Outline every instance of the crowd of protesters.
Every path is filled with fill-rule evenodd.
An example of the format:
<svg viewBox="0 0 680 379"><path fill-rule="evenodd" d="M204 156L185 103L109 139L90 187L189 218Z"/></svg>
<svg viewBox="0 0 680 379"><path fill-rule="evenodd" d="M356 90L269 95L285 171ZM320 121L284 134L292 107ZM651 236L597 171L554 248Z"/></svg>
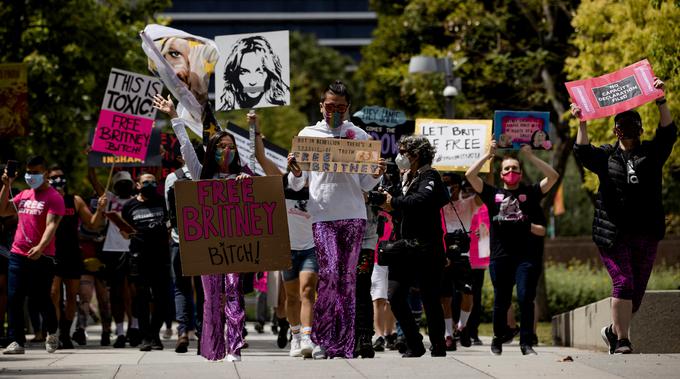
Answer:
<svg viewBox="0 0 680 379"><path fill-rule="evenodd" d="M431 167L436 151L425 136L402 137L394 166L381 160L377 174L369 175L302 171L292 154L288 157L288 172L283 172L266 157L256 114L248 114L247 123L256 125L255 156L266 175L282 177L291 243L291 268L278 273L183 275L174 197L174 182L209 179L241 180L255 174L239 154L235 137L224 130L212 135L204 148L192 143L171 99L156 96L154 106L169 116L181 147L176 170L165 179L164 189L159 186L160 178L147 171L134 177L125 170L115 173L105 188L90 168L91 196L81 197L69 191L67 172L36 155L26 162L24 179L29 188L19 192L13 188L17 174L3 170L0 198L0 333L5 354L24 354L28 319L37 344L44 341L47 352L89 344L87 330L90 317L101 323L100 346L136 347L143 351L164 350L163 338L173 334L162 326L177 321L176 353L187 353L194 339L196 352L209 360L240 361L242 349L247 349L244 294L255 288L258 292L258 315L254 330L263 334L268 302L275 307L272 325L280 349L290 345L290 356L310 358L373 358L378 351L399 350L404 357L419 357L427 353L421 333L421 317L424 308L432 357L442 357L459 346L482 345L478 332L484 271L470 267L470 232L475 214L487 211L490 222L490 275L494 290L492 353L498 355L517 332L507 324L515 284L521 316L519 332L521 354L535 354L534 299L542 265L541 246L546 224L540 201L559 179L558 173L524 146L520 154L545 176L535 184L525 184L521 160L513 154L500 159L500 186L495 186L492 173L483 181L479 173L486 161L495 157L496 144L462 176L454 173L441 174ZM633 351L626 332L632 315L639 307L662 228L652 222L637 234L619 233L632 227L618 212L625 208L652 221L660 221L660 168L670 153L677 132L663 99L659 104L662 117L657 137L650 144L640 143L641 120L635 111L617 115L615 132L619 142L613 147L596 148L588 144L585 122L580 125L576 148L577 158L600 176L601 196L597 206L595 236L604 261L614 280L614 323L602 332L613 354ZM347 119L352 97L344 84L338 81L328 86L320 98L321 121L300 131L300 136L365 140L370 136ZM408 241L407 251L382 263L378 251L379 241ZM656 200L652 207L635 203L631 198ZM4 330L4 315L8 314L8 329Z"/></svg>

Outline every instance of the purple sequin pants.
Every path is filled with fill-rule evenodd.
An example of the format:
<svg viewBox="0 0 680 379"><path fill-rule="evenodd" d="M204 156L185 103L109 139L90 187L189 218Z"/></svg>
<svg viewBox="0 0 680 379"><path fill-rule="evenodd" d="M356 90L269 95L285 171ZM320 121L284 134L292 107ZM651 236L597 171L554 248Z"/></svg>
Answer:
<svg viewBox="0 0 680 379"><path fill-rule="evenodd" d="M203 323L200 341L201 355L209 360L219 360L224 358L227 354L240 355L240 351L244 344L243 331L245 320L244 300L242 287L239 280L239 274L235 273L228 274L201 275L205 299L203 311Z"/></svg>
<svg viewBox="0 0 680 379"><path fill-rule="evenodd" d="M356 269L362 241L367 221L363 219L350 219L325 222L318 222L313 224L313 233L316 247L319 270L318 297L314 306L313 330L312 341L325 349L327 357L336 357L353 358L355 338L355 311Z"/></svg>
<svg viewBox="0 0 680 379"><path fill-rule="evenodd" d="M632 300L633 312L638 310L642 301L653 268L658 246L658 240L651 236L621 234L616 240L611 248L600 248L600 256L612 280L613 287L612 292L612 297L620 299Z"/></svg>

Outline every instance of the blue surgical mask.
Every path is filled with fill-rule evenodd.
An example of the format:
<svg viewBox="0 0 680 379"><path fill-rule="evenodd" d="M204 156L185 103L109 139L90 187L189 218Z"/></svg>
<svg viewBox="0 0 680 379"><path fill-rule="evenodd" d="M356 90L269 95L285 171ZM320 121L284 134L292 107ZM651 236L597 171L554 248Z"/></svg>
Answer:
<svg viewBox="0 0 680 379"><path fill-rule="evenodd" d="M41 186L44 182L44 174L32 174L26 173L25 176L25 180L27 184L28 184L30 188L35 189Z"/></svg>

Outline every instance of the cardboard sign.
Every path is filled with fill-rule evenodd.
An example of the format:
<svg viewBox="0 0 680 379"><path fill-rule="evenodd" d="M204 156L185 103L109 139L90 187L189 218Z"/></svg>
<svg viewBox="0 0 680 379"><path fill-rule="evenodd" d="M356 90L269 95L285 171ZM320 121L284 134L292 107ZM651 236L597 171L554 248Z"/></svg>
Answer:
<svg viewBox="0 0 680 379"><path fill-rule="evenodd" d="M491 140L492 120L459 120L437 119L416 119L416 134L424 135L437 150L432 166L441 171L465 171L488 152ZM489 172L490 166L488 160L483 166L480 172Z"/></svg>
<svg viewBox="0 0 680 379"><path fill-rule="evenodd" d="M249 157L253 153L249 137L249 132L232 123L228 123L227 130L235 136L237 148L241 157ZM282 173L285 173L287 169L287 159L288 151L281 147L266 140L263 140L266 157L275 163ZM256 160L254 167L249 167L254 173L261 176L265 175L264 171Z"/></svg>
<svg viewBox="0 0 680 379"><path fill-rule="evenodd" d="M216 67L215 94L217 111L227 111L237 109L246 109L289 105L291 100L290 87L289 31L276 31L258 33L218 36L214 39L221 54Z"/></svg>
<svg viewBox="0 0 680 379"><path fill-rule="evenodd" d="M473 216L470 228L470 236L471 240L470 247L470 264L473 269L485 269L488 267L490 259L490 222L486 205L482 205Z"/></svg>
<svg viewBox="0 0 680 379"><path fill-rule="evenodd" d="M0 65L0 136L6 137L15 136L25 136L27 132L29 115L28 108L27 65L22 63L6 63Z"/></svg>
<svg viewBox="0 0 680 379"><path fill-rule="evenodd" d="M550 119L550 112L514 111L494 111L494 137L497 142L497 147L503 149L520 149L522 145L529 144L533 149L540 150L551 150L552 144L549 139Z"/></svg>
<svg viewBox="0 0 680 379"><path fill-rule="evenodd" d="M654 75L650 63L645 59L613 73L594 78L564 83L573 102L581 108L581 120L585 121L614 115L634 108L664 96L664 92L654 87Z"/></svg>
<svg viewBox="0 0 680 379"><path fill-rule="evenodd" d="M355 140L313 137L301 137L297 136L293 139L292 150L298 163L303 171L314 171L356 174L379 174L379 165L381 142L372 140Z"/></svg>
<svg viewBox="0 0 680 379"><path fill-rule="evenodd" d="M161 81L153 77L112 68L109 79L92 146L93 151L108 153L118 156L125 156L142 160L145 159L152 132L156 111L152 104L154 95L161 92L162 88Z"/></svg>
<svg viewBox="0 0 680 379"><path fill-rule="evenodd" d="M386 159L387 162L393 162L398 154L399 146L399 141L403 135L413 134L415 126L414 120L407 120L404 112L376 106L366 106L354 114L351 118L352 123L366 131L373 139L381 142L381 157Z"/></svg>
<svg viewBox="0 0 680 379"><path fill-rule="evenodd" d="M179 181L175 183L176 203L183 275L188 276L206 274L237 272L257 272L287 269L291 266L290 245L282 178L278 175L268 177L252 177L237 181L233 179L221 180Z"/></svg>
<svg viewBox="0 0 680 379"><path fill-rule="evenodd" d="M90 151L88 154L88 167L109 167L115 163L116 167L157 167L162 165L162 156L160 150L162 135L167 133L161 133L161 128L153 128L146 156L144 160L125 156L120 156L94 151ZM91 132L89 138L91 143L94 137L95 129L91 129Z"/></svg>

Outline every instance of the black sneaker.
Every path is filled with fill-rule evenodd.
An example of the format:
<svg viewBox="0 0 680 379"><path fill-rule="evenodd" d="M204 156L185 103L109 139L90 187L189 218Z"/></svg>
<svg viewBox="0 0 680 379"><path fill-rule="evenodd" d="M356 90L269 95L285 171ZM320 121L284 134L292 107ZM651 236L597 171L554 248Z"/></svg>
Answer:
<svg viewBox="0 0 680 379"><path fill-rule="evenodd" d="M395 348L399 353L403 354L407 351L407 347L406 340L405 336L398 336L396 339L395 344Z"/></svg>
<svg viewBox="0 0 680 379"><path fill-rule="evenodd" d="M609 326L606 326L601 329L601 335L605 343L608 347L610 355L615 353L616 345L617 347L618 336L614 333L612 329L611 323Z"/></svg>
<svg viewBox="0 0 680 379"><path fill-rule="evenodd" d="M430 355L433 357L445 357L446 355L446 346L443 344L440 344L436 345L432 345L431 347L431 351Z"/></svg>
<svg viewBox="0 0 680 379"><path fill-rule="evenodd" d="M159 351L164 349L164 345L163 345L161 340L160 337L156 336L157 337L153 338L151 345L151 349L153 350L157 350Z"/></svg>
<svg viewBox="0 0 680 379"><path fill-rule="evenodd" d="M614 349L614 354L630 354L633 352L632 345L629 339L623 338L625 339L620 339L617 341L615 351Z"/></svg>
<svg viewBox="0 0 680 379"><path fill-rule="evenodd" d="M472 343L469 332L467 327L466 327L459 333L460 338L460 342L461 346L468 348L470 347Z"/></svg>
<svg viewBox="0 0 680 379"><path fill-rule="evenodd" d="M264 333L264 323L260 322L257 322L254 326L255 329L258 334L260 334Z"/></svg>
<svg viewBox="0 0 680 379"><path fill-rule="evenodd" d="M139 346L142 341L141 333L140 333L139 329L135 328L129 328L126 337L128 342L131 347L135 347Z"/></svg>
<svg viewBox="0 0 680 379"><path fill-rule="evenodd" d="M110 332L104 332L101 334L100 345L101 346L109 346L111 343L110 336Z"/></svg>
<svg viewBox="0 0 680 379"><path fill-rule="evenodd" d="M532 346L538 346L539 344L539 342L537 334L533 333L532 336Z"/></svg>
<svg viewBox="0 0 680 379"><path fill-rule="evenodd" d="M188 337L185 335L183 335L178 338L175 350L176 353L185 353L188 351L189 341Z"/></svg>
<svg viewBox="0 0 680 379"><path fill-rule="evenodd" d="M364 358L374 358L375 354L371 341L371 336L367 335L359 335L361 336L356 336L355 341L355 347L354 356Z"/></svg>
<svg viewBox="0 0 680 379"><path fill-rule="evenodd" d="M415 358L420 357L424 355L426 351L422 343L420 343L420 345L413 348L407 348L403 354L402 355L403 358Z"/></svg>
<svg viewBox="0 0 680 379"><path fill-rule="evenodd" d="M525 345L520 345L521 353L524 355L537 355L537 354L531 345L523 344Z"/></svg>
<svg viewBox="0 0 680 379"><path fill-rule="evenodd" d="M389 350L397 350L396 346L397 334L395 333L385 336L385 347Z"/></svg>
<svg viewBox="0 0 680 379"><path fill-rule="evenodd" d="M385 351L385 348L386 342L385 338L381 336L380 338L379 336L373 344L373 350L376 352L381 352Z"/></svg>
<svg viewBox="0 0 680 379"><path fill-rule="evenodd" d="M77 328L74 332L71 339L77 343L81 346L85 346L87 342L87 338L85 332L85 330L81 328Z"/></svg>
<svg viewBox="0 0 680 379"><path fill-rule="evenodd" d="M59 340L59 345L58 349L62 350L73 349L74 349L74 346L71 339L68 335L63 335L63 337L60 333Z"/></svg>
<svg viewBox="0 0 680 379"><path fill-rule="evenodd" d="M483 346L483 342L477 337L473 337L475 338L472 338L472 344L476 346Z"/></svg>
<svg viewBox="0 0 680 379"><path fill-rule="evenodd" d="M504 344L508 344L512 343L513 339L520 333L520 328L521 327L517 326L514 328L508 328L505 335L502 338L502 343Z"/></svg>
<svg viewBox="0 0 680 379"><path fill-rule="evenodd" d="M126 344L127 340L126 336L124 335L121 335L117 336L116 340L113 345L114 348L124 348Z"/></svg>
<svg viewBox="0 0 680 379"><path fill-rule="evenodd" d="M153 342L145 339L141 343L139 349L141 351L147 352L152 350L152 348Z"/></svg>
<svg viewBox="0 0 680 379"><path fill-rule="evenodd" d="M280 318L279 320L278 318L278 327L277 346L282 349L286 347L288 343L288 335L289 325L288 321L284 318Z"/></svg>
<svg viewBox="0 0 680 379"><path fill-rule="evenodd" d="M502 350L503 340L502 338L495 337L492 339L491 348L491 353L498 356L502 354Z"/></svg>

